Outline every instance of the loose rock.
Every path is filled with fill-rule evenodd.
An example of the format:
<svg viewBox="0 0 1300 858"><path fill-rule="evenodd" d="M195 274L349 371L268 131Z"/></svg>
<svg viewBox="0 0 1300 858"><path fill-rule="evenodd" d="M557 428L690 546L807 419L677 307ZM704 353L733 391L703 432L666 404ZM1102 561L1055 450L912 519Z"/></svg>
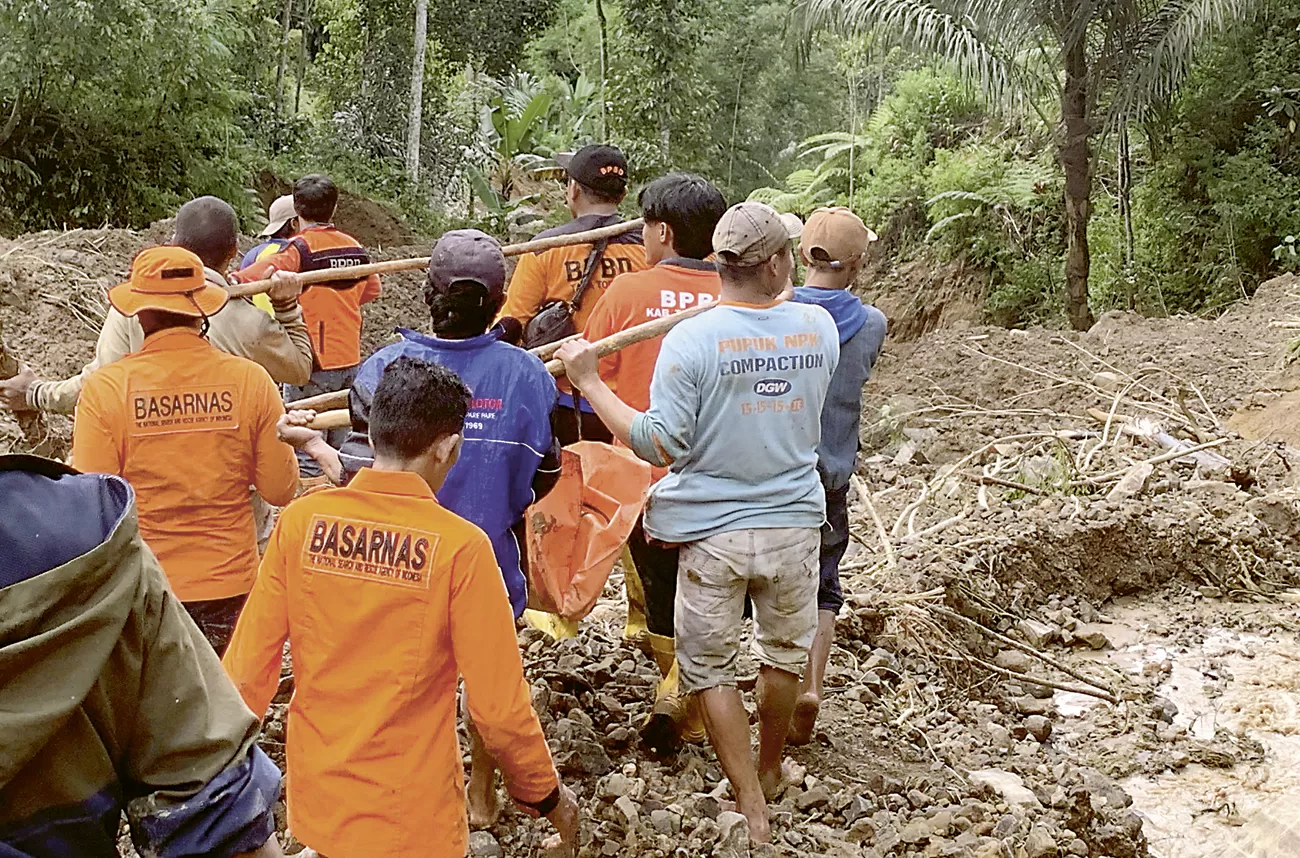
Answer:
<svg viewBox="0 0 1300 858"><path fill-rule="evenodd" d="M469 837L470 855L476 858L499 858L503 854L500 846L494 836L486 831L473 831Z"/></svg>
<svg viewBox="0 0 1300 858"><path fill-rule="evenodd" d="M717 822L720 834L713 852L714 858L749 858L750 854L749 823L744 815L731 811L720 813Z"/></svg>

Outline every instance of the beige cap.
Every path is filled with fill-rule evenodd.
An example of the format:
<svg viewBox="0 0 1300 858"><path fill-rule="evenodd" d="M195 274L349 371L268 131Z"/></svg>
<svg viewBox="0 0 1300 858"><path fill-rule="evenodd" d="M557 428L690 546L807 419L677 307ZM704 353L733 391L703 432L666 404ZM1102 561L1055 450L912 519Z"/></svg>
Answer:
<svg viewBox="0 0 1300 858"><path fill-rule="evenodd" d="M879 237L852 211L844 206L818 208L810 216L804 228L800 244L801 255L806 263L813 266L838 269L851 264L864 254L869 244Z"/></svg>
<svg viewBox="0 0 1300 858"><path fill-rule="evenodd" d="M717 224L713 234L713 248L721 260L727 264L745 267L760 265L775 255L801 234L804 225L796 215L779 213L769 205L754 201L747 201L735 205L727 210Z"/></svg>
<svg viewBox="0 0 1300 858"><path fill-rule="evenodd" d="M259 235L263 237L270 237L280 230L287 222L297 216L292 194L279 197L271 205L268 211L268 223Z"/></svg>

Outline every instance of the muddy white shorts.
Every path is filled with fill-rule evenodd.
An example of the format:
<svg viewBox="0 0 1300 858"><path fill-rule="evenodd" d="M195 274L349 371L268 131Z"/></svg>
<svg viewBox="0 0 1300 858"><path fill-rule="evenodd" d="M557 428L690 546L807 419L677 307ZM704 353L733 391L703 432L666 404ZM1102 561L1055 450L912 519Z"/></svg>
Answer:
<svg viewBox="0 0 1300 858"><path fill-rule="evenodd" d="M816 528L773 528L731 531L684 545L680 551L675 611L676 650L682 684L690 693L735 684L745 598L749 594L754 610L753 657L762 664L797 675L803 672L816 630L818 605L820 530Z"/></svg>

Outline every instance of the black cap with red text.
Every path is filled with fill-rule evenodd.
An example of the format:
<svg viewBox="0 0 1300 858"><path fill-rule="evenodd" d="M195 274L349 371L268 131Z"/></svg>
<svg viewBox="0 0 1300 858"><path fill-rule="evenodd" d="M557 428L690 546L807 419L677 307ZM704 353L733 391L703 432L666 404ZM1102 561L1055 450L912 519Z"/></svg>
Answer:
<svg viewBox="0 0 1300 858"><path fill-rule="evenodd" d="M575 153L559 153L554 159L558 165L565 169L568 177L585 186L604 194L614 196L624 194L627 185L628 167L624 154L616 147L603 144L594 144L582 148Z"/></svg>

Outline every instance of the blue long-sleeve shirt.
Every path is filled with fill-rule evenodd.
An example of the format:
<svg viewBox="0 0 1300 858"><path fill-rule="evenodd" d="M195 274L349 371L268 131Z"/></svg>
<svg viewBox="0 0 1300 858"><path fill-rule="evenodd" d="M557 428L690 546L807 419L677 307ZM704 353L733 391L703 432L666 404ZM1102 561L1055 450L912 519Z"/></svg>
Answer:
<svg viewBox="0 0 1300 858"><path fill-rule="evenodd" d="M695 541L728 531L751 528L820 527L825 517L825 494L816 470L822 408L839 356L839 339L832 317L820 307L790 302L759 306L721 302L715 309L680 323L665 336L650 387L651 409L635 418L631 431L632 448L642 459L671 469L653 488L645 510L644 529L652 538L671 543Z"/></svg>
<svg viewBox="0 0 1300 858"><path fill-rule="evenodd" d="M437 494L438 501L448 509L480 527L490 539L517 617L521 615L527 602L527 584L521 568L521 549L513 529L520 523L527 507L534 502L533 480L543 466L558 469L558 456L550 421L558 397L554 381L537 356L501 341L502 329L495 328L484 335L462 340L445 339L399 328L402 339L373 353L360 367L349 398L354 431L340 451L346 471L354 472L374 459L367 436L370 404L385 367L400 357L408 356L447 367L459 375L474 395L464 426L462 452Z"/></svg>
<svg viewBox="0 0 1300 858"><path fill-rule="evenodd" d="M840 360L832 377L821 417L821 441L818 448L819 470L826 489L837 489L847 485L854 471L859 448L862 390L883 347L887 331L887 319L881 311L844 290L799 287L795 289L794 301L821 306L830 313L837 326L840 346Z"/></svg>

